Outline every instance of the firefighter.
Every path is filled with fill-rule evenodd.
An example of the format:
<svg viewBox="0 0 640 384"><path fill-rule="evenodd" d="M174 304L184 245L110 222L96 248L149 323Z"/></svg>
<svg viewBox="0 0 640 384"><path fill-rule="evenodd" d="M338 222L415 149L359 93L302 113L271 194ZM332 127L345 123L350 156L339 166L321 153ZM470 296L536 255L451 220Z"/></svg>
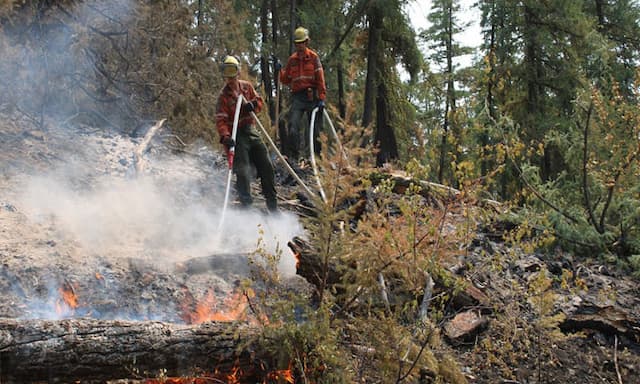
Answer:
<svg viewBox="0 0 640 384"><path fill-rule="evenodd" d="M249 81L239 80L240 68L240 62L235 56L226 56L222 65L222 75L226 83L218 98L216 113L216 127L220 137L220 142L224 145L228 156L230 147L236 149L233 164L233 170L236 175L236 187L240 203L244 207L250 207L253 201L250 188L252 170L251 165L255 166L261 182L261 189L266 202L267 209L271 212L277 212L277 198L274 181L274 169L268 154L267 148L255 127L255 121L250 112L259 112L263 106L263 101ZM240 94L243 98L237 128L236 139L232 139L232 131L237 100Z"/></svg>
<svg viewBox="0 0 640 384"><path fill-rule="evenodd" d="M294 160L298 159L300 148L301 121L303 114L307 113L307 118L311 120L311 113L314 108L318 107L314 129L314 150L317 155L320 151L320 145L318 141L318 135L322 128L322 119L326 96L326 88L322 64L317 53L308 47L310 39L308 29L299 26L294 32L294 40L296 51L289 57L285 67L280 70L279 77L281 83L289 86L292 93L292 103L286 135L284 153ZM308 148L305 140L310 135L306 132L303 147Z"/></svg>

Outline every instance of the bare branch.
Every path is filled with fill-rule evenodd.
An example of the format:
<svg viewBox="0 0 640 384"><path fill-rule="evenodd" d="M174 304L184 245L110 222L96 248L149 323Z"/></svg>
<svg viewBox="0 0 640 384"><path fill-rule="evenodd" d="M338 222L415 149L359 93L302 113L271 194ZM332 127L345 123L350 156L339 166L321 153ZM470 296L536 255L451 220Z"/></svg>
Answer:
<svg viewBox="0 0 640 384"><path fill-rule="evenodd" d="M600 234L604 233L604 228L596 221L594 212L589 193L588 182L588 147L589 127L591 116L593 109L593 103L590 103L583 130L583 149L582 180L582 184L584 203L588 213L589 219L596 230ZM580 126L579 122L577 126Z"/></svg>

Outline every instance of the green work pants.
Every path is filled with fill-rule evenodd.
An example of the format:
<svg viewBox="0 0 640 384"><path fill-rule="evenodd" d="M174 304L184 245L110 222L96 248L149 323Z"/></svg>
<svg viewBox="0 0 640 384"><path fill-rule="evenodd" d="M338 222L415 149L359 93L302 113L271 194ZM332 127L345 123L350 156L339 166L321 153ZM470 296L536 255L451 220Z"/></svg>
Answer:
<svg viewBox="0 0 640 384"><path fill-rule="evenodd" d="M244 206L250 206L253 201L250 186L252 174L252 164L256 168L258 177L260 178L262 194L265 198L268 210L273 211L277 210L277 199L274 178L274 169L268 154L266 146L258 133L253 126L243 126L238 129L236 137L235 156L234 158L233 169L236 175L236 187L240 203Z"/></svg>
<svg viewBox="0 0 640 384"><path fill-rule="evenodd" d="M310 99L306 91L292 94L292 105L290 110L290 114L287 135L287 147L285 151L288 156L294 160L298 159L301 149L303 152L303 157L309 153L309 135L311 114L318 101L315 97ZM323 115L318 111L315 118L314 135L314 152L316 155L320 153L320 143L318 139L320 133L322 129ZM303 124L302 117L306 113L309 124ZM300 138L301 133L305 134L302 140ZM304 125L305 129L301 129ZM303 144L301 147L301 140Z"/></svg>

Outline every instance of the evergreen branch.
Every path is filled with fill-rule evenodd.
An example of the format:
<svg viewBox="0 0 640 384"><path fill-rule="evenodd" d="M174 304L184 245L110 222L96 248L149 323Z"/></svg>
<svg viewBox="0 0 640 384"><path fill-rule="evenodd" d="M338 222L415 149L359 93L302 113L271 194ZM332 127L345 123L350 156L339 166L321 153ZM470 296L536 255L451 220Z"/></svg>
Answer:
<svg viewBox="0 0 640 384"><path fill-rule="evenodd" d="M554 236L564 241L587 248L594 248L598 246L594 244L585 243L575 239L571 239L563 235L559 231L555 230L557 229L538 226L532 226L532 228L537 230L542 231L550 229L553 236ZM525 180L522 172L513 159L509 151L507 146L505 146L505 150L508 156L511 160L515 167L521 177L522 181L538 196L539 194L533 187L528 184L526 178ZM486 116L495 126L498 126L497 122L489 112L488 114L489 109L485 99L485 105L481 113ZM562 211L555 209L558 212L573 222L577 224L579 221L571 216L564 215ZM504 142L506 143L506 138L503 131L502 133ZM546 203L547 199L540 199ZM549 206L553 207L556 206L552 204Z"/></svg>
<svg viewBox="0 0 640 384"><path fill-rule="evenodd" d="M338 317L342 313L346 312L350 305L357 301L360 296L368 290L360 286L356 291L356 292L345 304L332 314L331 319L332 320ZM377 269L374 273L376 276L384 271L395 263L401 260L414 251L412 250L406 250L408 251L401 252L393 258L385 263ZM438 227L438 235L434 246L434 250L437 250L443 233L446 216L448 212L448 205L445 205L437 227ZM428 231L416 240L413 246L415 248L431 235Z"/></svg>
<svg viewBox="0 0 640 384"><path fill-rule="evenodd" d="M600 219L600 225L604 227L605 214L609 207L613 197L613 194L618 183L618 181L623 172L629 167L639 158L640 152L636 152L631 156L629 156L628 160L620 167L614 176L613 181L608 188L607 199L602 212Z"/></svg>
<svg viewBox="0 0 640 384"><path fill-rule="evenodd" d="M86 23L83 23L74 15L63 6L57 3L56 6L63 14L67 16L74 21L87 28L93 32L109 39L113 36L118 36L125 35L129 33L126 29L119 31L104 31ZM113 21L113 18L109 18ZM101 15L105 16L104 14Z"/></svg>
<svg viewBox="0 0 640 384"><path fill-rule="evenodd" d="M512 164L516 170L520 179L531 192L541 201L546 205L573 223L577 225L580 221L547 199L528 181L523 172L515 160L515 157L511 153L507 144L507 140L503 130L501 130L502 135L505 146L505 150L507 157L511 160ZM496 126L498 126L497 122L489 114L488 117Z"/></svg>

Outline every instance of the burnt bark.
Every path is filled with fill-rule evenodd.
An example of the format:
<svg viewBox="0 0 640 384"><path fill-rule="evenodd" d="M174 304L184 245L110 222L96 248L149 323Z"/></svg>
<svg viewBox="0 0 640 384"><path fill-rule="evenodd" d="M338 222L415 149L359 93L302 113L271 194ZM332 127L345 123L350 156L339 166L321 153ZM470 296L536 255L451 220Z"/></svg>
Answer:
<svg viewBox="0 0 640 384"><path fill-rule="evenodd" d="M378 51L381 45L382 23L383 16L381 10L374 6L369 11L367 18L369 24L368 33L367 60L367 71L365 83L365 90L363 106L362 126L366 127L372 122L376 87L376 85L379 80L378 63L379 65L379 55Z"/></svg>
<svg viewBox="0 0 640 384"><path fill-rule="evenodd" d="M251 341L256 332L250 325L243 323L228 323L210 322L197 325L182 325L157 322L106 321L93 319L34 320L0 319L0 383L59 382L102 382L115 379L149 377L158 377L161 371L165 370L167 376L191 375L197 372L230 372L237 367L247 374L253 371L255 357Z"/></svg>
<svg viewBox="0 0 640 384"><path fill-rule="evenodd" d="M320 256L306 241L299 237L295 237L287 244L295 255L297 260L296 271L297 275L301 276L315 288L318 296L320 296L319 291L325 288L333 287L340 282L342 278L342 274L338 272L336 266L332 264L326 266L323 259Z"/></svg>

